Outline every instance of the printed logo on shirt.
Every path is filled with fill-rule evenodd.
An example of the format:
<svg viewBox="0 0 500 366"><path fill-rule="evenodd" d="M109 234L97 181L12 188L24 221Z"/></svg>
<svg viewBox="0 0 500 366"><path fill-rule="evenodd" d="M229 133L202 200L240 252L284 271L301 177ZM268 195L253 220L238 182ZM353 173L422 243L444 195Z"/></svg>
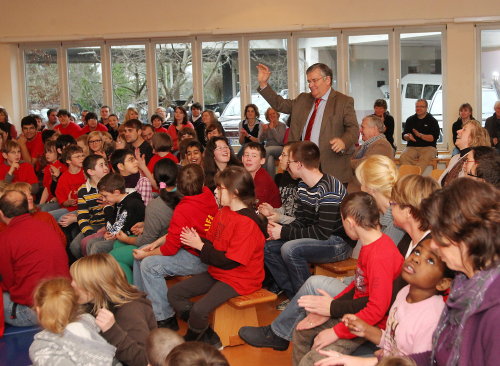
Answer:
<svg viewBox="0 0 500 366"><path fill-rule="evenodd" d="M357 266L355 277L355 286L358 291L362 293L366 293L367 292L366 283L366 278L362 269L358 267Z"/></svg>
<svg viewBox="0 0 500 366"><path fill-rule="evenodd" d="M204 231L207 232L210 228L212 224L214 217L215 216L208 215L205 220L204 227Z"/></svg>

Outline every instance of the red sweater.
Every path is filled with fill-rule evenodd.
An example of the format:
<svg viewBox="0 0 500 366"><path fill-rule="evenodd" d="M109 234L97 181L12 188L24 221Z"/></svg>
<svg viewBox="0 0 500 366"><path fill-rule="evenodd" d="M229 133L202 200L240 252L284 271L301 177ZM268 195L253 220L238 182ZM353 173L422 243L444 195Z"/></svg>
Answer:
<svg viewBox="0 0 500 366"><path fill-rule="evenodd" d="M9 292L12 301L27 306L33 306L33 293L34 289L42 279L61 276L69 278L68 260L64 246L59 235L54 231L52 227L28 214L13 217L6 230L0 233L0 264L1 286L2 290Z"/></svg>
<svg viewBox="0 0 500 366"><path fill-rule="evenodd" d="M157 129L154 129L154 132L161 132L168 133L168 130L166 128L162 127L161 127Z"/></svg>
<svg viewBox="0 0 500 366"><path fill-rule="evenodd" d="M369 297L366 307L355 314L370 325L376 325L383 329L385 327L386 315L390 307L394 280L400 273L404 260L393 241L386 234L382 234L381 238L368 245L362 247L358 259L355 280L333 299L335 300L355 288L354 299L366 296ZM340 338L347 339L356 338L341 321L333 328L335 332Z"/></svg>
<svg viewBox="0 0 500 366"><path fill-rule="evenodd" d="M206 237L213 245L216 250L224 251L227 258L239 263L241 265L229 270L225 270L214 266L208 266L208 272L212 277L231 286L240 295L246 295L254 292L261 288L264 277L264 245L266 240L262 232L256 223L250 218L233 211L228 207L223 207L215 217Z"/></svg>
<svg viewBox="0 0 500 366"><path fill-rule="evenodd" d="M81 129L78 125L73 122L69 122L67 126L63 128L62 124L59 124L54 127L54 130L56 130L60 132L60 134L64 134L69 135L76 139L80 136Z"/></svg>
<svg viewBox="0 0 500 366"><path fill-rule="evenodd" d="M80 130L80 136L95 131L108 132L108 128L104 125L102 123L98 123L95 129L96 130L91 131L89 126L88 125L84 127Z"/></svg>
<svg viewBox="0 0 500 366"><path fill-rule="evenodd" d="M29 152L31 157L34 158L40 159L40 158L44 153L44 146L42 138L41 132L37 132L37 133L34 139L30 141L26 141L26 146ZM37 171L39 168L39 162L37 164L38 166Z"/></svg>
<svg viewBox="0 0 500 366"><path fill-rule="evenodd" d="M20 163L19 168L14 170L12 183L17 182L26 182L32 184L38 183L38 179L36 176L34 169L32 165L28 163ZM10 169L10 165L5 162L0 165L0 180L4 180L7 174Z"/></svg>
<svg viewBox="0 0 500 366"><path fill-rule="evenodd" d="M60 161L61 160L56 160L54 163L48 164L44 167L43 172L43 181L42 181L44 188L47 188L49 195L47 201L52 199L54 197L51 191L52 177L50 170L50 166L54 166L60 170L61 174L65 172L67 170L67 166Z"/></svg>
<svg viewBox="0 0 500 366"><path fill-rule="evenodd" d="M154 172L154 167L158 161L162 160L163 159L168 159L172 160L175 164L179 164L179 162L176 156L169 152L164 156L162 157L155 153L147 165L148 170L152 173Z"/></svg>
<svg viewBox="0 0 500 366"><path fill-rule="evenodd" d="M255 190L255 194L259 204L266 202L275 208L281 207L281 199L279 190L276 184L269 174L264 168L260 168L256 173L254 180Z"/></svg>
<svg viewBox="0 0 500 366"><path fill-rule="evenodd" d="M173 151L177 151L178 149L178 131L173 122L169 127L167 131L167 132L170 136L172 140L172 149ZM189 122L186 123L188 124L182 125L182 128L187 127L193 128L194 130L194 126Z"/></svg>
<svg viewBox="0 0 500 366"><path fill-rule="evenodd" d="M218 207L214 196L208 187L203 187L203 191L200 195L184 196L175 208L169 226L165 243L160 248L162 254L166 256L171 256L176 254L181 247L193 254L199 256L199 251L190 247L182 245L180 241L180 235L184 227L191 227L196 229L201 238L205 238L214 217L217 213Z"/></svg>
<svg viewBox="0 0 500 366"><path fill-rule="evenodd" d="M55 193L57 200L61 207L64 207L63 203L68 200L70 192L71 194L71 198L78 200L77 193L79 188L82 184L86 182L86 179L83 172L82 168L78 173L74 174L70 173L68 170L61 175L58 181ZM77 209L77 202L74 206L66 207L69 211L73 211Z"/></svg>

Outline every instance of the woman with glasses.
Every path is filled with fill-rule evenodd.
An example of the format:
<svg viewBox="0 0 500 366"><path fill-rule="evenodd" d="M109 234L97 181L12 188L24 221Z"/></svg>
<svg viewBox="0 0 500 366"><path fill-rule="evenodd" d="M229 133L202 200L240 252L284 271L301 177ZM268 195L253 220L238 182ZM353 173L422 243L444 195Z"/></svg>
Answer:
<svg viewBox="0 0 500 366"><path fill-rule="evenodd" d="M104 142L102 134L99 131L89 132L87 139L87 143L89 151L89 154L93 154L100 155L106 158L107 158L104 148Z"/></svg>
<svg viewBox="0 0 500 366"><path fill-rule="evenodd" d="M454 155L451 159L446 169L442 174L438 181L443 188L448 185L457 178L464 176L463 166L470 158L470 151L472 147L483 146L491 146L489 134L486 129L482 128L480 122L472 120L463 123L463 127L457 131L457 136L455 144L459 150L459 154Z"/></svg>
<svg viewBox="0 0 500 366"><path fill-rule="evenodd" d="M225 137L218 136L210 139L207 144L204 154L203 165L205 176L205 185L213 191L215 190L216 186L214 178L216 173L223 170L228 166L242 166L242 163L238 160Z"/></svg>

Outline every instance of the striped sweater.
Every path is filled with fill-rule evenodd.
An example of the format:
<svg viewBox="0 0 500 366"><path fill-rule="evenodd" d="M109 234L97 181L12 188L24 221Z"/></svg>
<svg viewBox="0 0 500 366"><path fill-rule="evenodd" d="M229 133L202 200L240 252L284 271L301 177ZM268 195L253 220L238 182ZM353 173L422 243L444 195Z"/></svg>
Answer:
<svg viewBox="0 0 500 366"><path fill-rule="evenodd" d="M324 174L317 184L312 187L307 186L303 181L299 181L297 197L298 204L295 214L296 219L291 223L283 226L281 232L281 240L289 240L305 238L311 238L321 240L326 240L332 235L336 235L348 239L343 229L340 211L340 205L347 192L345 188L341 182L330 175Z"/></svg>
<svg viewBox="0 0 500 366"><path fill-rule="evenodd" d="M95 187L91 185L88 179L87 182L80 186L77 194L78 196L77 211L77 221L81 232L86 236L96 233L95 227L104 227L106 220L104 214L103 207L98 201L100 195Z"/></svg>

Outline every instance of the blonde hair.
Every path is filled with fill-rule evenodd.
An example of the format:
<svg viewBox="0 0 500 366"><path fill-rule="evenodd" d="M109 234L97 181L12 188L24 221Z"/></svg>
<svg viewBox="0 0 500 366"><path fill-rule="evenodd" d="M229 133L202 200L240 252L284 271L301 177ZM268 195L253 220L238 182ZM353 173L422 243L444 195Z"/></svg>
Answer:
<svg viewBox="0 0 500 366"><path fill-rule="evenodd" d="M120 307L125 304L138 299L143 296L141 292L127 282L124 272L115 259L110 255L106 253L101 253L88 256L81 258L72 264L70 268L70 272L73 279L79 288L90 294L93 298L93 310L94 315L101 308L111 309L114 306Z"/></svg>
<svg viewBox="0 0 500 366"><path fill-rule="evenodd" d="M469 147L484 146L491 146L491 140L489 134L487 130L481 126L481 123L476 120L469 120L463 124L462 129L464 129L466 125L471 125L472 129L471 130L470 138Z"/></svg>
<svg viewBox="0 0 500 366"><path fill-rule="evenodd" d="M136 112L139 117L139 113L137 109L133 107L128 107L124 117L124 122L126 122L131 119L130 116L130 112ZM138 116L137 118L139 118Z"/></svg>
<svg viewBox="0 0 500 366"><path fill-rule="evenodd" d="M383 155L371 155L358 166L355 171L356 177L361 184L373 190L381 193L386 198L390 199L393 188L398 178L398 170L393 160Z"/></svg>
<svg viewBox="0 0 500 366"><path fill-rule="evenodd" d="M406 207L410 208L410 212L413 218L420 222L419 230L425 230L428 228L428 222L421 214L421 204L423 200L431 195L435 190L436 192L440 187L436 180L428 176L425 177L420 175L407 175L400 178L396 183L392 192L391 199L402 208Z"/></svg>
<svg viewBox="0 0 500 366"><path fill-rule="evenodd" d="M40 282L34 293L34 305L37 309L38 319L41 326L53 333L60 334L64 331L65 327L70 323L76 320L81 313L80 308L77 301L78 297L71 285L70 279L64 278L54 278Z"/></svg>
<svg viewBox="0 0 500 366"><path fill-rule="evenodd" d="M9 184L3 180L1 181L0 182L0 197L2 196L5 191L6 191Z"/></svg>
<svg viewBox="0 0 500 366"><path fill-rule="evenodd" d="M152 330L149 335L146 341L146 352L148 361L151 366L160 366L164 365L165 360L168 355L171 351L174 348L178 345L184 343L184 338L174 331L170 329L161 328L157 328Z"/></svg>
<svg viewBox="0 0 500 366"><path fill-rule="evenodd" d="M100 150L103 151L104 151L104 142L102 133L99 131L92 131L87 135L86 144L87 145L89 154L94 153L93 149L92 151L89 142L91 138L95 137L99 137L101 140L101 146Z"/></svg>

